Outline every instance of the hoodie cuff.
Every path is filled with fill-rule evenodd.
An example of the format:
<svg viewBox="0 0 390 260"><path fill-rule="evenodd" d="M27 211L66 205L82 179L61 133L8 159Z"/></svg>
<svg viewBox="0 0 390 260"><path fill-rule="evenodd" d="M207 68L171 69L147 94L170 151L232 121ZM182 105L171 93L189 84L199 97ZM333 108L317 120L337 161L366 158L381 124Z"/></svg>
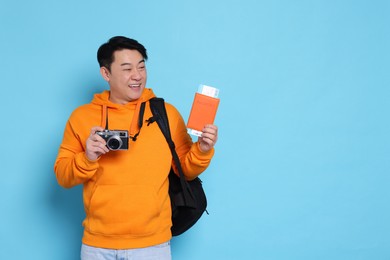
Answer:
<svg viewBox="0 0 390 260"><path fill-rule="evenodd" d="M83 152L81 157L80 155L80 161L82 165L80 165L82 168L90 170L94 170L98 168L99 167L99 163L98 162L100 158L100 157L95 160L91 160L87 157L85 152Z"/></svg>

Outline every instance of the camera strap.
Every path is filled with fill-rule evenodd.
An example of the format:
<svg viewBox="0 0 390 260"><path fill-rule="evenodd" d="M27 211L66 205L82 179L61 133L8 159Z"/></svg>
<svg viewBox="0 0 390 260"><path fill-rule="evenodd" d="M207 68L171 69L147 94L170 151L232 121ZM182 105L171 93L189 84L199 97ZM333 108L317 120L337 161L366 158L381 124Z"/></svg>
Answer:
<svg viewBox="0 0 390 260"><path fill-rule="evenodd" d="M138 124L139 128L138 133L137 133L133 136L128 135L130 139L135 142L137 139L137 138L140 133L141 129L143 125L143 119L145 108L145 106L146 102L142 102L140 108L139 116L138 120ZM106 107L106 123L105 130L107 130L109 129L108 122L108 107Z"/></svg>

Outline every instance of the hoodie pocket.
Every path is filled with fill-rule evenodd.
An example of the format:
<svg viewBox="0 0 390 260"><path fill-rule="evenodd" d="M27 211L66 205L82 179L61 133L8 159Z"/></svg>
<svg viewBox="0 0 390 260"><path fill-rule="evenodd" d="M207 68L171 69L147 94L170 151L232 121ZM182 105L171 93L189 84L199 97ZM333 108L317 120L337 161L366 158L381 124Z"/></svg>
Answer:
<svg viewBox="0 0 390 260"><path fill-rule="evenodd" d="M88 217L87 228L90 232L98 234L109 235L147 236L156 232L159 226L160 222L159 218L160 212L157 201L157 197L153 188L149 186L120 185L102 185L97 187L92 197L88 213Z"/></svg>

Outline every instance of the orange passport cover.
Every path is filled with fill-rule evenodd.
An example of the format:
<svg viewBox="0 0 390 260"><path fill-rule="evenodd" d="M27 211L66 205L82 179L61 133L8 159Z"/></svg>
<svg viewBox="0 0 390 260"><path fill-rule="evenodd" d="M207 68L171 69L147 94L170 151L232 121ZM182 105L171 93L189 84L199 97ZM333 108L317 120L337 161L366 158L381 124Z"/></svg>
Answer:
<svg viewBox="0 0 390 260"><path fill-rule="evenodd" d="M194 101L192 106L187 125L188 128L195 130L202 131L202 130L206 124L213 124L216 114L220 99L204 95L199 93L195 93Z"/></svg>

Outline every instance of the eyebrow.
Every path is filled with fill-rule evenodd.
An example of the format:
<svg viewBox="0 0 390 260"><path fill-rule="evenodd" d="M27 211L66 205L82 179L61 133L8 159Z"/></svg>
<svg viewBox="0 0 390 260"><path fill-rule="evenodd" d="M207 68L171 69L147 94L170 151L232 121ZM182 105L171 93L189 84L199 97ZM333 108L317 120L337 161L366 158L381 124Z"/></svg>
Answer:
<svg viewBox="0 0 390 260"><path fill-rule="evenodd" d="M132 63L122 63L120 66L132 65ZM139 61L138 64L145 63L145 60L143 59Z"/></svg>

